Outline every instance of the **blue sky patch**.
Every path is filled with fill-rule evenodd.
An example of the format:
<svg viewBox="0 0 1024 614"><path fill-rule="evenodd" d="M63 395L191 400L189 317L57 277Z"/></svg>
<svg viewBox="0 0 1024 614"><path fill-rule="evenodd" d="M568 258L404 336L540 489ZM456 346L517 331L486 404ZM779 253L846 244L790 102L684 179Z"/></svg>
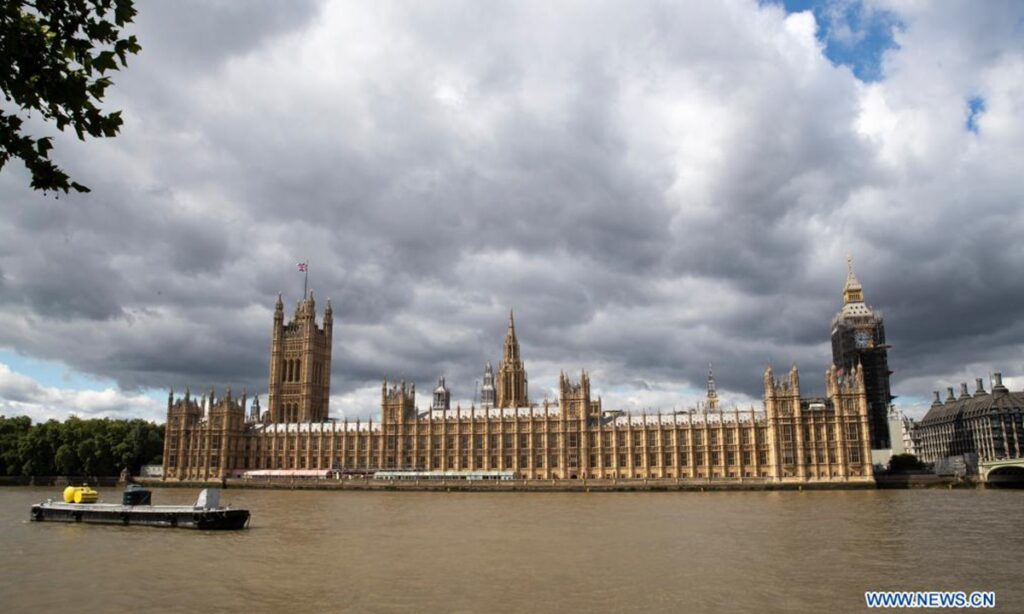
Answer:
<svg viewBox="0 0 1024 614"><path fill-rule="evenodd" d="M835 64L848 66L859 79L866 82L878 81L883 77L881 64L884 51L898 47L893 37L894 31L903 27L902 22L891 12L865 7L861 0L782 0L781 4L789 14L811 10L818 24L817 37L824 45L826 57Z"/></svg>
<svg viewBox="0 0 1024 614"><path fill-rule="evenodd" d="M967 130L976 134L978 133L977 119L980 114L984 113L985 109L985 102L983 98L979 96L975 96L967 99L967 107L968 115L965 124Z"/></svg>

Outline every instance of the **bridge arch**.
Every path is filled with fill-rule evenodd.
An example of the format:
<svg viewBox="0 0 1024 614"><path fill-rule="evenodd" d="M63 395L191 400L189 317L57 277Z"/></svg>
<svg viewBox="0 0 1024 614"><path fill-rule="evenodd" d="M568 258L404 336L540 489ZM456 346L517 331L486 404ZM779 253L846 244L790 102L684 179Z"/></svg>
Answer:
<svg viewBox="0 0 1024 614"><path fill-rule="evenodd" d="M993 461L986 463L982 463L980 470L981 476L987 485L996 486L1007 486L1024 488L1024 458L999 461Z"/></svg>

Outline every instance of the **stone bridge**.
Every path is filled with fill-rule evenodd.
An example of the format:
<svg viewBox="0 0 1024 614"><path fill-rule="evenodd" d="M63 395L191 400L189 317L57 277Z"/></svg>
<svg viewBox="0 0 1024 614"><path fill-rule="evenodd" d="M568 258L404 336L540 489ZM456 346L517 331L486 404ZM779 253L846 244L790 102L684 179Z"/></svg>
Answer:
<svg viewBox="0 0 1024 614"><path fill-rule="evenodd" d="M979 463L979 474L982 480L986 483L998 484L1001 483L1010 483L1024 485L1024 457L984 461Z"/></svg>

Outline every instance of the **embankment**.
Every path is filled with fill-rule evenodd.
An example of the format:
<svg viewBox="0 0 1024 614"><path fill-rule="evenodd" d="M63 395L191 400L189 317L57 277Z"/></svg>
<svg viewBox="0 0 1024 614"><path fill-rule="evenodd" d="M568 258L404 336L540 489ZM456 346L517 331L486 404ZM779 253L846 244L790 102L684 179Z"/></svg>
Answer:
<svg viewBox="0 0 1024 614"><path fill-rule="evenodd" d="M844 490L877 488L874 482L774 482L756 480L689 480L663 479L509 480L494 481L438 480L314 479L289 478L265 479L230 478L211 482L193 481L164 481L153 477L136 480L145 486L200 488L208 486L219 486L224 488L357 491L421 491L444 492L654 492L765 491Z"/></svg>

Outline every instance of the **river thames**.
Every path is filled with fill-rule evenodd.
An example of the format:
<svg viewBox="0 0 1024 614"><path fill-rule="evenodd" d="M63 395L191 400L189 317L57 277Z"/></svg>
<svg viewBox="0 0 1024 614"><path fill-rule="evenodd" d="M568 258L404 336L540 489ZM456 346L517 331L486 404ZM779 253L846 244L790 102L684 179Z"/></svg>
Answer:
<svg viewBox="0 0 1024 614"><path fill-rule="evenodd" d="M59 495L57 488L0 488L0 598L5 612L185 612L208 611L233 612L564 612L579 611L692 612L863 612L865 590L995 590L998 611L1024 611L1021 572L1024 568L1024 491L966 490L668 493L475 493L263 491L225 490L221 502L252 509L250 530L232 533L28 522L30 504ZM154 504L192 502L194 490L155 489ZM116 501L118 489L104 489L100 496Z"/></svg>

